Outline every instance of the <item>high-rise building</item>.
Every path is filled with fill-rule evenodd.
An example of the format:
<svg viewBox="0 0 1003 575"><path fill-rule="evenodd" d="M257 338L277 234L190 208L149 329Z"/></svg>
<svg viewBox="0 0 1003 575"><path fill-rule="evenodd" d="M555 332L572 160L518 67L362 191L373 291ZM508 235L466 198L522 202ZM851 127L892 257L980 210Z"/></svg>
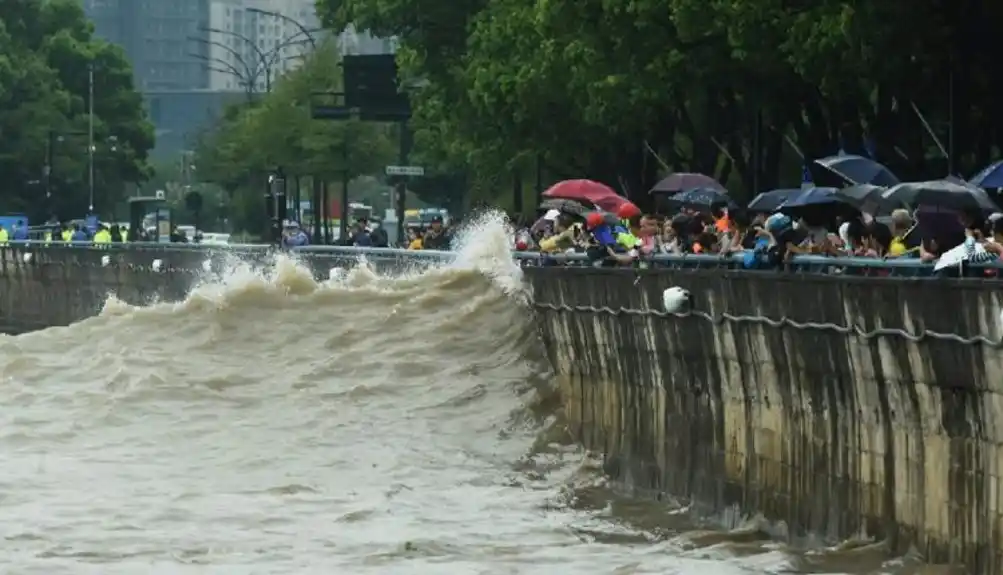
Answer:
<svg viewBox="0 0 1003 575"><path fill-rule="evenodd" d="M209 46L210 88L214 90L242 90L267 91L272 82L286 72L299 66L315 42L320 42L325 34L315 13L314 0L211 0ZM339 36L338 40L343 53L363 54L392 52L395 47L392 40L378 39L350 28Z"/></svg>
<svg viewBox="0 0 1003 575"><path fill-rule="evenodd" d="M312 41L321 41L323 34L315 13L313 0L211 0L209 44L210 88L216 90L246 90L253 87L255 91L267 91L274 80L285 72L296 67L312 48Z"/></svg>
<svg viewBox="0 0 1003 575"><path fill-rule="evenodd" d="M206 30L210 25L209 0L84 0L85 11L94 22L97 34L109 41L123 46L133 65L136 87L142 91L156 90L196 90L209 88L209 73L201 59L209 53L208 45L204 42L208 37Z"/></svg>
<svg viewBox="0 0 1003 575"><path fill-rule="evenodd" d="M226 103L240 100L248 90L245 83L249 78L256 92L266 91L269 83L300 64L312 45L304 30L318 42L324 38L314 8L314 0L82 0L87 15L94 23L98 36L123 47L133 66L136 88L145 95L150 116L157 129L157 154L169 154L190 145L199 128L216 116ZM395 50L394 41L379 39L350 29L339 36L342 52L359 54L389 53Z"/></svg>

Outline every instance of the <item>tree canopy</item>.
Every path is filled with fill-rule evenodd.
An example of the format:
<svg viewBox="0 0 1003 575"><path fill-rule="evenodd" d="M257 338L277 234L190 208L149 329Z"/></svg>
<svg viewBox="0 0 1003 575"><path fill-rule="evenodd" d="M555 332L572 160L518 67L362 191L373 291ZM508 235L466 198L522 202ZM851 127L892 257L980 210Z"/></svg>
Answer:
<svg viewBox="0 0 1003 575"><path fill-rule="evenodd" d="M123 196L126 182L140 182L148 173L146 157L154 142L153 126L147 121L142 96L133 88L132 69L121 49L96 38L78 0L0 0L0 131L0 176L5 188L0 197L0 212L22 212L37 221L55 213L64 218L83 217L89 206L88 154L89 98L89 66L94 69L95 210L99 213L110 211ZM52 167L49 177L50 201L46 201L46 150L52 154Z"/></svg>
<svg viewBox="0 0 1003 575"><path fill-rule="evenodd" d="M200 179L218 184L232 194L235 222L238 227L253 231L263 225L264 211L262 193L268 173L280 167L289 179L298 176L333 182L340 181L347 169L349 180L364 174L381 173L395 156L396 136L390 126L357 121L326 121L311 118L311 103L318 92L338 92L343 84L339 53L334 42L324 42L308 57L302 66L278 79L270 92L249 103L236 104L227 108L217 124L204 134L197 145L195 161Z"/></svg>
<svg viewBox="0 0 1003 575"><path fill-rule="evenodd" d="M968 176L998 154L1003 111L990 104L1003 85L987 44L1003 5L968 0L901 3L820 0L812 3L763 0L637 0L630 2L595 0L459 0L430 6L417 0L318 0L318 9L327 25L340 30L348 24L399 40L398 61L404 76L424 78L426 87L412 96L417 153L429 162L472 171L472 179L488 179L508 170L527 173L538 157L549 178L588 177L606 182L639 198L666 171L697 171L717 176L740 194L799 182L801 162L845 151L852 153L870 152L902 177L940 177L951 171ZM925 122L951 154L950 166L924 126Z"/></svg>

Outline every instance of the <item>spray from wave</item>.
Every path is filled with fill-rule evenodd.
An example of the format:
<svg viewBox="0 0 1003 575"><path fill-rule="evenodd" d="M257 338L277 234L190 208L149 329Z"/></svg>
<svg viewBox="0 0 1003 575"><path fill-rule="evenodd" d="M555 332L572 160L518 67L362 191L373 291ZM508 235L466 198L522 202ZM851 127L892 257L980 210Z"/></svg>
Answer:
<svg viewBox="0 0 1003 575"><path fill-rule="evenodd" d="M466 223L454 241L455 257L451 262L425 269L405 269L391 275L379 275L363 256L356 265L325 281L317 281L308 265L298 257L277 253L264 265L248 263L231 254L219 272L211 272L208 265L200 280L184 300L174 303L150 302L146 305L131 305L110 294L99 316L106 318L137 314L159 315L188 312L219 312L247 307L262 309L292 305L307 300L316 303L336 304L341 298L347 303L356 303L360 297L371 296L381 304L398 300L442 299L454 296L455 292L487 279L491 288L489 295L493 298L504 296L524 301L528 288L523 282L522 271L511 258L512 230L504 216L496 212L487 212Z"/></svg>
<svg viewBox="0 0 1003 575"><path fill-rule="evenodd" d="M524 301L527 293L520 268L511 259L512 231L501 214L488 212L468 222L455 239L455 260L430 269L383 276L363 261L335 279L317 281L308 264L294 256L278 254L266 266L254 265L232 258L220 272L205 271L201 280L182 301L132 305L110 295L98 316L67 327L53 328L10 339L23 354L7 354L8 358L54 348L80 349L82 357L64 355L76 373L86 376L88 365L100 370L111 363L127 373L130 367L142 366L138 371L159 372L161 378L190 379L193 371L175 367L187 361L226 365L228 361L211 359L236 355L241 358L231 369L244 381L278 377L289 379L351 376L364 368L381 370L401 381L419 381L425 375L473 378L491 371L514 383L541 369L535 337L524 308L511 302ZM196 379L228 377L197 373Z"/></svg>

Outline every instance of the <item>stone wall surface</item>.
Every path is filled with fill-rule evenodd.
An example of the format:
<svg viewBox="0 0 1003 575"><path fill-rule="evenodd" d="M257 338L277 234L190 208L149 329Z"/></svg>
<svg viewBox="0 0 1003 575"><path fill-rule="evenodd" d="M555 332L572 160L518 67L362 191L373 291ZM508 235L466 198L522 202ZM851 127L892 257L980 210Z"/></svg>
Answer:
<svg viewBox="0 0 1003 575"><path fill-rule="evenodd" d="M0 333L14 334L71 323L98 314L110 294L130 304L140 305L160 301L174 301L182 299L200 277L223 266L231 255L224 251L150 246L101 249L90 247L33 245L0 247ZM263 248L240 256L251 260L266 253Z"/></svg>
<svg viewBox="0 0 1003 575"><path fill-rule="evenodd" d="M525 272L533 290L539 328L561 386L565 411L575 433L588 448L605 454L606 470L619 483L645 491L686 496L712 510L734 505L786 523L794 535L809 532L841 539L863 533L888 539L899 552L914 545L932 561L963 563L977 573L1003 572L1003 365L1000 285L998 281L888 278L718 270L634 270L530 266ZM225 268L234 258L257 263L269 257L266 247L221 250L131 245L126 249L42 246L0 248L0 332L15 333L74 322L97 313L110 293L134 305L182 298L202 276ZM318 278L356 261L359 255L343 250L304 253ZM675 285L693 293L694 309L683 316L662 313L662 291ZM379 267L402 267L413 257L398 253L369 258Z"/></svg>
<svg viewBox="0 0 1003 575"><path fill-rule="evenodd" d="M0 333L14 334L72 323L98 314L110 294L132 305L143 305L158 301L177 301L183 299L197 282L222 272L238 263L261 265L270 262L275 252L266 246L233 246L223 249L206 246L188 246L173 244L114 244L104 249L88 246L29 244L0 247ZM350 248L335 250L304 252L297 256L312 268L317 279L328 279L332 268L346 268L359 261L359 251ZM376 270L399 269L432 264L436 257L418 263L398 250L385 250L367 259Z"/></svg>
<svg viewBox="0 0 1003 575"><path fill-rule="evenodd" d="M529 268L540 329L561 384L567 416L586 447L605 454L606 470L622 485L692 497L693 501L718 509L734 505L786 523L794 536L807 531L839 539L860 534L887 538L899 552L914 546L933 562L962 563L980 574L1003 571L1003 364L1000 321L1001 297L998 281L846 277L830 275L712 270L639 270ZM693 312L680 316L661 313L663 289L680 285L693 294Z"/></svg>

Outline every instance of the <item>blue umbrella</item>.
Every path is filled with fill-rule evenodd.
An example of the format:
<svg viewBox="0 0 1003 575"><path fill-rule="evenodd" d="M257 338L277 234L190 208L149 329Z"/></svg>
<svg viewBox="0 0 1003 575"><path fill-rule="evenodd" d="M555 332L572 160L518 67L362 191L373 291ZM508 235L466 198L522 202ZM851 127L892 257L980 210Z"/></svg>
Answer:
<svg viewBox="0 0 1003 575"><path fill-rule="evenodd" d="M884 187L892 186L901 182L887 167L868 158L858 155L846 154L833 156L815 160L817 164L838 175L853 184L871 184Z"/></svg>
<svg viewBox="0 0 1003 575"><path fill-rule="evenodd" d="M727 193L715 188L697 188L684 191L674 195L666 201L671 205L698 210L709 211L716 207L725 206L733 209L739 206L727 195Z"/></svg>
<svg viewBox="0 0 1003 575"><path fill-rule="evenodd" d="M849 200L844 196L839 194L839 188L815 187L806 190L784 202L780 207L781 210L811 206L816 206L836 204L840 204L852 206Z"/></svg>
<svg viewBox="0 0 1003 575"><path fill-rule="evenodd" d="M774 212L786 201L803 192L802 188L793 188L789 189L777 189L758 194L747 206L750 211L759 212Z"/></svg>
<svg viewBox="0 0 1003 575"><path fill-rule="evenodd" d="M982 188L1003 188L1003 160L992 163L983 169L969 180L969 184Z"/></svg>

